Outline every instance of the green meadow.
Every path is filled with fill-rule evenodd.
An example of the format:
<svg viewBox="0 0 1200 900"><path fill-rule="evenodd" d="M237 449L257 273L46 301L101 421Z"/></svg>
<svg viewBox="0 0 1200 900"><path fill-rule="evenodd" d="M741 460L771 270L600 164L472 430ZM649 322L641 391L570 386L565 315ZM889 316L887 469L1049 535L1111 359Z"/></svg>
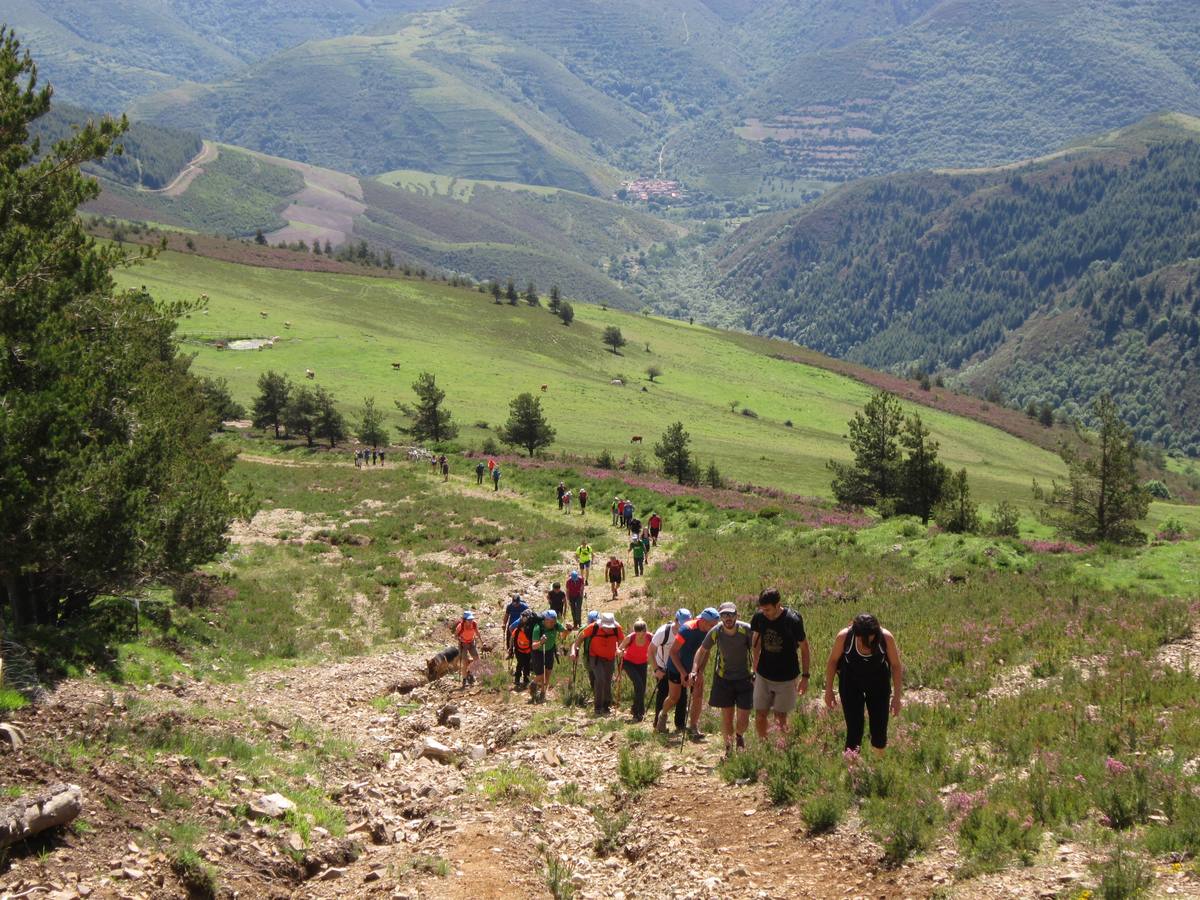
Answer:
<svg viewBox="0 0 1200 900"><path fill-rule="evenodd" d="M309 367L353 420L364 398L372 397L400 423L391 401L412 401L410 385L421 370L435 373L461 429L459 443L478 446L506 419L508 402L523 390L538 393L558 439L552 450L591 456L606 448L621 458L634 435L645 436L644 453L652 463L652 445L670 421L683 421L703 464L714 460L725 476L814 495L828 495L827 459L848 459L844 434L847 421L871 394L868 386L821 369L775 359L749 342L703 327L578 303L575 323L566 328L544 308L494 304L490 296L437 283L329 275L241 266L168 252L152 262L118 274L123 286L144 285L162 300L209 296L207 313L196 313L179 323L181 335L199 373L227 377L237 399L251 401L259 374L271 368L302 382ZM968 467L977 496L986 503L1006 497L1022 503L1034 476L1045 483L1064 472L1055 456L986 425L922 408L949 465ZM273 348L256 351L218 350L212 343L219 339L279 336ZM616 355L600 342L606 325L618 325L629 343ZM644 372L651 363L664 373L652 384ZM756 416L730 412L735 399Z"/></svg>

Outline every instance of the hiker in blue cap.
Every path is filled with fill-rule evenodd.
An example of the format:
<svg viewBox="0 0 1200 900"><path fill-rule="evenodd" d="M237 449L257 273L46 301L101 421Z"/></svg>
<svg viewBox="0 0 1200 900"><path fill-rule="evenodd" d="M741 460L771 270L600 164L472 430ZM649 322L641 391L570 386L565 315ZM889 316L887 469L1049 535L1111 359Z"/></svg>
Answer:
<svg viewBox="0 0 1200 900"><path fill-rule="evenodd" d="M686 622L680 627L669 652L667 672L668 694L661 711L656 718L655 729L666 733L666 717L679 702L682 688L686 686L691 691L688 735L692 741L701 741L705 738L699 730L699 720L702 707L703 687L703 673L693 674L692 667L695 656L709 630L719 623L720 617L717 609L710 607L703 610L699 617Z"/></svg>
<svg viewBox="0 0 1200 900"><path fill-rule="evenodd" d="M653 675L656 681L655 712L656 720L668 695L670 682L667 676L670 650L680 627L692 618L690 610L681 607L676 613L672 621L667 622L658 627L650 639L654 656L654 664ZM685 728L686 712L686 688L681 685L681 700L675 707L674 719L677 731L681 731Z"/></svg>

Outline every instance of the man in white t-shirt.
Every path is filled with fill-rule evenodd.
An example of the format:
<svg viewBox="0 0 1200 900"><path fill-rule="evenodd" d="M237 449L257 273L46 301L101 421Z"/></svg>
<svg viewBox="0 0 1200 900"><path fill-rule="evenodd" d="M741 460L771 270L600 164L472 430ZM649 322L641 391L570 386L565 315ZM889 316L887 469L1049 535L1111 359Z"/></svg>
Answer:
<svg viewBox="0 0 1200 900"><path fill-rule="evenodd" d="M665 623L656 630L650 641L654 655L654 677L657 683L655 705L655 719L661 710L668 694L669 686L667 673L670 651L680 626L692 618L689 609L680 608L675 615L674 621ZM674 717L676 730L681 731L685 729L688 707L685 685L675 708Z"/></svg>

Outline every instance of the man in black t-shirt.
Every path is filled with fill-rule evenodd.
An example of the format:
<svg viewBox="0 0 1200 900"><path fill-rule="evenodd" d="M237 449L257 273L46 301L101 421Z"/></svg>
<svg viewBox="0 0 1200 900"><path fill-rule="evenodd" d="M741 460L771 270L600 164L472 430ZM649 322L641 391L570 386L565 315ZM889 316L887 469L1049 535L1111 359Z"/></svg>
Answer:
<svg viewBox="0 0 1200 900"><path fill-rule="evenodd" d="M798 696L806 693L809 680L810 651L802 618L799 613L782 606L778 589L765 589L757 600L759 609L751 619L753 669L755 673L754 698L756 732L760 740L766 740L768 733L768 714L773 712L776 726L786 734L788 714L795 708Z"/></svg>

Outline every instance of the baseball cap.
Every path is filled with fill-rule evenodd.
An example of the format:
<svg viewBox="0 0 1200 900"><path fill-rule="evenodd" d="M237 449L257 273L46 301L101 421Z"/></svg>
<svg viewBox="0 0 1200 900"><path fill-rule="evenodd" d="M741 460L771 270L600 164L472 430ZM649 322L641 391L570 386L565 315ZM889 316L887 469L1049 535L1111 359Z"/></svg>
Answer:
<svg viewBox="0 0 1200 900"><path fill-rule="evenodd" d="M704 609L701 613L699 617L701 620L714 621L719 621L719 614L716 609L710 607Z"/></svg>
<svg viewBox="0 0 1200 900"><path fill-rule="evenodd" d="M675 620L677 624L681 624L691 619L692 616L690 611L686 608L680 608L675 615Z"/></svg>
<svg viewBox="0 0 1200 900"><path fill-rule="evenodd" d="M727 614L737 615L737 606L732 602L724 602L718 608L718 613L722 615Z"/></svg>
<svg viewBox="0 0 1200 900"><path fill-rule="evenodd" d="M462 616L463 620L474 620L475 616L473 612L469 610L464 610Z"/></svg>
<svg viewBox="0 0 1200 900"><path fill-rule="evenodd" d="M600 615L598 611L593 610L588 612L587 616L587 620L589 623L597 620Z"/></svg>
<svg viewBox="0 0 1200 900"><path fill-rule="evenodd" d="M544 612L543 617L544 618L555 620L557 619L557 612L552 609Z"/></svg>

